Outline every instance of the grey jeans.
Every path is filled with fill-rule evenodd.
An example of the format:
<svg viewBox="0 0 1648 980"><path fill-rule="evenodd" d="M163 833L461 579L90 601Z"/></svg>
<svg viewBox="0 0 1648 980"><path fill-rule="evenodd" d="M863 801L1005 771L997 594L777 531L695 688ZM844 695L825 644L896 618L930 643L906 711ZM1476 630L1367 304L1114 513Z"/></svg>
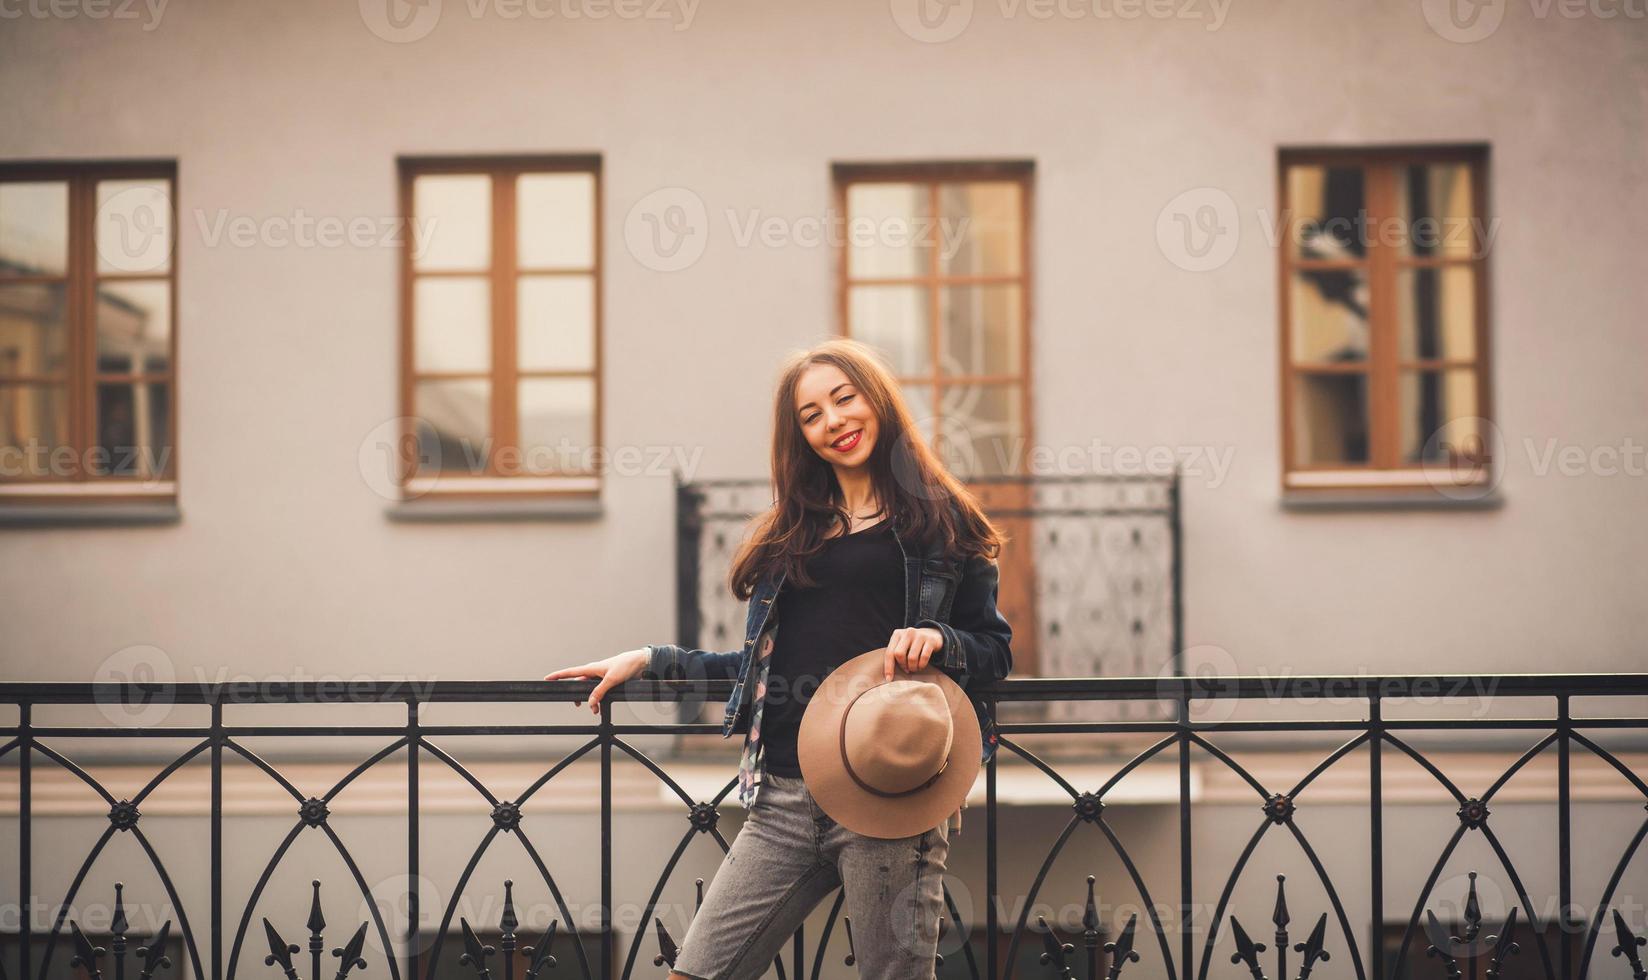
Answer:
<svg viewBox="0 0 1648 980"><path fill-rule="evenodd" d="M869 838L840 826L820 809L801 779L767 774L762 789L710 885L679 948L674 970L696 980L755 980L763 975L810 911L839 886L845 890L845 913L850 916L853 948L860 977L870 980L932 980L938 935L938 920L943 912L942 882L949 846L947 823L913 836L894 839ZM848 953L845 926L838 922L831 931L831 952L844 957Z"/></svg>

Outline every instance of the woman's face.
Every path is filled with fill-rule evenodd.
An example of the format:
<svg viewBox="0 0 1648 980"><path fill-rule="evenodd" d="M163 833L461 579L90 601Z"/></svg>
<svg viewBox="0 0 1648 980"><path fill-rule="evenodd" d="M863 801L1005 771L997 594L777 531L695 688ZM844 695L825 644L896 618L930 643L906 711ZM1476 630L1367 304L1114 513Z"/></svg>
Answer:
<svg viewBox="0 0 1648 980"><path fill-rule="evenodd" d="M879 429L878 422L866 397L838 366L826 363L816 363L809 366L800 377L796 391L796 416L806 441L820 457L840 469L854 469L869 460Z"/></svg>

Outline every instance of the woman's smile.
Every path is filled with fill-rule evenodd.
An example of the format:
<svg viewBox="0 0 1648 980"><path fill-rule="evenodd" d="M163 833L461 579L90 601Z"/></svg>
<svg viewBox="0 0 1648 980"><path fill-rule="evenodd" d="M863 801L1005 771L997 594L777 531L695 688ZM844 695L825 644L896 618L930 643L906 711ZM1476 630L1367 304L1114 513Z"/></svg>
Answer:
<svg viewBox="0 0 1648 980"><path fill-rule="evenodd" d="M856 429L832 442L832 447L844 454L848 453L857 446L861 438L863 429Z"/></svg>

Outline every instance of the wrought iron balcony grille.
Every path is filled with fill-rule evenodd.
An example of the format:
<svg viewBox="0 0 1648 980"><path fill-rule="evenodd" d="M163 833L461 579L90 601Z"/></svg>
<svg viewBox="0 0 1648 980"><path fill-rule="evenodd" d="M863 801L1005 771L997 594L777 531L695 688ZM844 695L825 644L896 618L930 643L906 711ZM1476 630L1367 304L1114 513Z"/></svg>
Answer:
<svg viewBox="0 0 1648 980"><path fill-rule="evenodd" d="M1648 696L1648 674L1052 679L1006 680L985 689L990 703L1168 700L1176 716L1166 720L1003 722L1001 750L982 774L983 802L952 846L952 865L970 848L983 869L983 900L964 913L945 878L948 916L941 924L942 976L1235 978L1374 977L1642 977L1643 910L1626 878L1648 829L1646 819L1620 849L1575 824L1575 764L1607 773L1632 811L1648 800L1638 754L1647 720L1641 711L1575 716L1574 699ZM7 977L45 980L54 960L68 956L94 980L131 971L143 980L312 977L430 980L467 973L483 979L662 976L681 936L660 916L659 900L687 848L702 837L723 853L730 844L720 820L736 781L729 747L724 785L707 797L691 793L639 745L650 735L717 735L715 724L617 722L616 703L726 698L731 682L632 682L610 693L598 719L582 724L423 724L419 710L433 703L460 703L491 712L505 704L586 699L590 682L441 682L415 686L387 681L338 687L268 682L252 690L193 685L5 684L0 695L17 721L0 729L0 760L18 795L16 895L28 897L8 950ZM654 779L680 819L663 837L649 829L648 839L674 851L623 889L647 897L640 926L625 934L614 928L615 772L620 764ZM435 847L467 852L471 842L421 836L420 762L459 775L473 796L477 846L445 893L432 946L418 942L424 861ZM565 855L529 833L524 818L554 802L574 763L597 774L599 799L589 805L602 853L597 894L580 894L556 879ZM245 846L225 788L225 766L247 765L288 800L289 831L250 890L226 886L225 853ZM1002 894L1002 844L1028 816L997 799L1007 767L1044 776L1069 802L1061 833L1035 846L1044 855L1026 892ZM335 829L342 791L371 771L402 789L407 851L395 867L364 867L351 856L360 845ZM1367 836L1347 848L1367 861L1367 875L1334 876L1297 819L1347 759L1367 765L1354 790L1367 815ZM124 909L103 933L81 922L75 910L90 869L114 846L142 856L154 873L152 886L126 880L124 901L162 902L167 922L152 936L129 936ZM42 853L32 791L48 767L72 775L107 806L107 826L88 854ZM1115 815L1114 794L1141 767L1160 762L1177 774L1175 861L1145 861ZM211 782L205 834L184 853L160 853L146 834L145 807L164 783L203 766ZM1344 898L1355 888L1373 910L1386 908L1386 860L1441 841L1423 886L1399 896L1406 917L1395 956L1350 918ZM369 738L380 745L326 790L305 792L253 744L325 745L347 738ZM1251 803L1246 819L1212 836L1246 838L1238 858L1228 863L1194 822L1193 759L1233 775ZM316 881L310 909L265 900L264 890L299 834L324 835L349 872L345 880ZM1388 836L1385 766L1410 760L1450 803L1427 828L1434 841ZM1495 815L1515 774L1554 755L1552 833L1502 840ZM113 738L130 747L183 739L187 750L162 762L138 792L117 798L75 748ZM525 790L497 793L457 758L465 740L497 736L550 749ZM1142 745L1101 782L1079 785L1025 744L1048 734ZM855 955L839 892L811 952L802 928L773 966L779 977L819 977ZM394 724L244 724L225 721L226 708L312 703L363 712L366 705L402 705L405 721ZM42 722L62 705L188 705L207 722L134 728ZM1226 746L1296 739L1304 734L1327 738L1328 747L1299 778L1265 782ZM554 921L526 929L516 916L511 882L476 875L484 851L507 836L516 838L513 879L543 883L553 897ZM1269 836L1300 850L1312 871L1303 881L1276 879L1274 904L1241 904L1235 889L1244 873L1270 879L1273 869L1255 866L1256 847ZM1490 780L1455 781L1425 746L1492 737L1516 759ZM1464 913L1437 915L1437 878L1462 841L1475 838L1492 849L1491 867L1474 868ZM1536 710L1531 714L1425 719L1386 717L1387 701L1452 695ZM1359 708L1359 718L1196 719L1211 704L1288 707L1326 695ZM1125 870L1138 909L1109 919L1097 915L1092 874L1101 859ZM1078 930L1033 911L1039 890L1086 879L1089 897ZM366 881L387 874L406 876L405 919L382 916ZM1517 868L1535 852L1554 857L1555 895L1530 890ZM1477 901L1477 873L1503 881L1505 904L1490 934ZM362 895L364 911L333 926L319 909L322 892ZM77 869L63 893L41 894L41 863ZM1607 882L1575 882L1575 845L1601 862ZM475 892L500 899L502 909L472 922L458 903ZM588 928L569 912L568 901L598 900L599 920ZM198 897L177 886L205 869L210 892ZM1196 887L1195 870L1210 860L1218 888ZM1410 950L1429 951L1423 972L1409 967ZM54 909L49 926L36 930L37 911Z"/></svg>
<svg viewBox="0 0 1648 980"><path fill-rule="evenodd" d="M1177 476L1096 474L1076 476L1009 476L980 478L968 484L1010 540L1002 559L1000 607L1014 627L1015 675L1052 677L1149 676L1184 673L1177 654L1182 648L1180 510ZM677 642L694 649L735 650L743 643L744 605L731 594L727 582L732 560L752 518L772 504L772 488L766 479L731 479L677 483ZM1162 708L1155 702L1067 700L1011 705L1006 716L1052 720L1162 719Z"/></svg>

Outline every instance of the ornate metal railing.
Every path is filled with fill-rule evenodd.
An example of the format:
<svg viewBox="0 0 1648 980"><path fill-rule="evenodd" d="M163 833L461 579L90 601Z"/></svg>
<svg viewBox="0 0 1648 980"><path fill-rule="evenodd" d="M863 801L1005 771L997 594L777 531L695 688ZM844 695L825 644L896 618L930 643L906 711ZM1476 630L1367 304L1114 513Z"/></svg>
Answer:
<svg viewBox="0 0 1648 980"><path fill-rule="evenodd" d="M696 798L666 770L675 760L636 747L643 736L713 734L716 724L615 722L614 703L726 698L731 682L632 682L612 691L589 724L424 724L420 709L436 701L480 706L584 699L590 682L383 682L336 685L270 682L250 687L125 684L4 684L0 694L17 721L0 729L0 759L17 785L17 932L3 938L18 980L46 980L63 955L93 980L127 975L127 946L141 939L131 969L142 980L299 976L426 980L468 972L481 980L662 976L677 947L658 905L689 844L703 836L728 849L717 820L735 783L729 745L726 783L712 797ZM947 881L941 976L1234 978L1299 980L1326 969L1359 980L1409 977L1408 949L1427 940L1435 977L1642 977L1642 904L1619 889L1648 830L1646 819L1620 851L1602 888L1577 896L1572 853L1577 841L1593 854L1605 841L1574 826L1574 756L1581 753L1639 803L1648 800L1648 784L1631 763L1648 722L1642 715L1575 716L1574 698L1648 696L1648 674L1400 677L1009 679L985 690L992 705L1040 701L1169 701L1176 717L1165 721L1002 723L1000 750L983 772L984 810L952 844L952 869L967 848L980 849L985 880L982 924L958 905ZM1351 887L1376 911L1387 907L1386 758L1412 760L1457 809L1435 833L1447 837L1421 887L1400 897L1408 914L1393 958L1378 937L1383 915L1375 911L1372 943L1346 910ZM614 928L614 765L628 759L658 781L683 817L674 851L634 887L652 881L639 928L621 937ZM373 872L406 876L405 921L386 921L332 812L339 793L375 766L400 770L404 782L405 861ZM581 760L598 774L599 918L592 929L575 921L553 866L562 857L531 839L522 818L552 803L569 767ZM490 825L448 891L432 943L417 933L430 843L420 836L422 764L455 772L490 813ZM366 907L329 954L317 880L306 920L308 964L291 938L303 910L264 897L272 876L305 831L326 838L352 879L324 886L361 894ZM1027 888L1010 897L1001 891L1001 841L1027 813L998 804L998 779L1006 768L1043 777L1069 801L1070 813ZM1320 779L1353 759L1366 761L1366 781L1351 788L1367 814L1366 873L1334 879L1298 821ZM1553 833L1516 840L1520 860L1535 850L1554 857L1556 914L1540 892L1530 892L1491 816L1508 781L1546 752L1555 756ZM74 913L90 869L122 837L153 867L166 922L152 936L130 937L123 897L117 895L113 921L89 927ZM289 798L291 825L251 888L229 890L224 853L249 846L224 785L225 762L243 762ZM1270 915L1272 948L1252 938L1259 909L1233 904L1235 890L1254 857L1266 835L1285 835L1306 859L1322 896L1302 940L1295 935L1280 874ZM1193 826L1193 761L1230 773L1252 799L1251 821L1226 833L1249 834L1235 862L1218 866L1221 888L1198 890L1192 883L1211 842ZM106 804L108 825L86 855L41 851L32 795L42 767L61 767ZM1177 862L1141 860L1136 839L1108 814L1119 786L1153 760L1176 773ZM206 767L210 790L207 832L197 847L163 855L144 831L143 809L161 787L192 767ZM1436 915L1437 878L1467 835L1486 843L1512 908L1495 933L1483 936L1474 869L1464 913ZM382 744L319 796L307 795L253 744L272 738L304 748L354 737L380 739ZM545 752L570 737L577 746L540 766L524 791L498 794L455 756L454 744L498 735ZM475 874L491 843L514 835L525 856L518 872L543 881L558 913L534 943L520 935L511 882L483 880ZM187 740L134 795L119 799L76 758L78 744L107 745L112 736L128 747ZM223 712L239 704L403 705L405 721L394 724L229 724ZM38 716L66 705L154 705L196 705L206 723L131 727L43 723ZM809 959L803 929L773 967L782 979L823 976L825 964L852 963L851 927L839 891ZM1139 904L1112 939L1094 900L1091 853L1068 846L1085 827L1125 871ZM1097 785L1077 785L1030 744L1053 735L1133 745ZM1447 749L1489 737L1516 759L1483 786L1460 785L1423 749L1425 737ZM1269 785L1232 754L1306 736L1327 737L1318 761L1298 779ZM1388 699L1467 698L1472 705L1549 705L1549 717L1386 718ZM1054 875L1089 886L1081 932L1068 942L1033 908ZM174 883L179 866L211 883L206 908L192 907ZM464 896L500 894L499 916L472 923L459 907ZM1359 707L1354 718L1300 718L1297 708L1323 700ZM62 893L41 894L40 862L77 869ZM1014 968L1026 943L1042 950L1037 966ZM56 909L38 952L37 914ZM1245 719L1260 704L1275 706L1280 719ZM1400 843L1406 855L1422 845L1410 833ZM1004 920L1003 898L1021 909Z"/></svg>
<svg viewBox="0 0 1648 980"><path fill-rule="evenodd" d="M1012 476L981 478L968 484L1010 540L1002 559L999 604L1014 629L1015 674L1047 677L1148 676L1182 673L1182 569L1179 480L1171 475L1090 474L1077 476ZM726 585L733 556L752 518L772 504L771 484L766 479L721 479L677 484L677 643L722 651L740 647L745 610ZM1039 720L1161 719L1157 704L1139 701L1064 701L1030 705Z"/></svg>

